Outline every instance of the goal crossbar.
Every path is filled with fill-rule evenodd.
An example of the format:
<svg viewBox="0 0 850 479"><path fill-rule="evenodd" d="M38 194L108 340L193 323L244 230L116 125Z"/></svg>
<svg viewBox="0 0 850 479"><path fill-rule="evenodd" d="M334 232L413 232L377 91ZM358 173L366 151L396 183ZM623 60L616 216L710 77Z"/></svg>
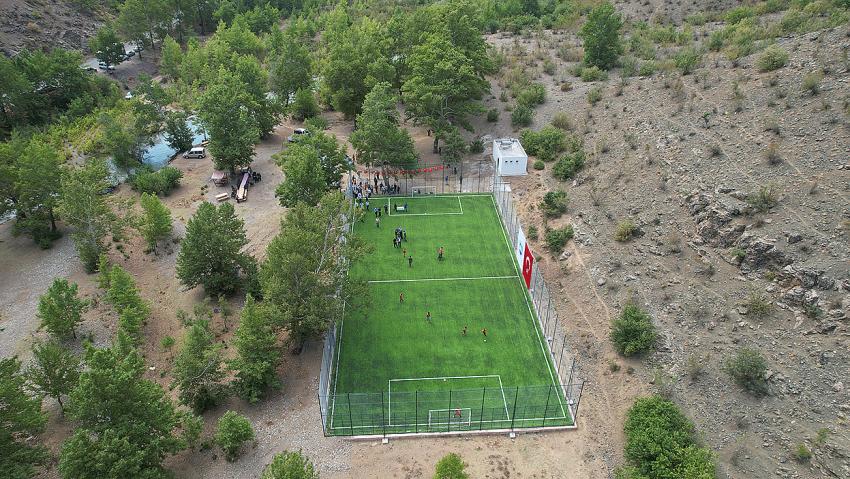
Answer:
<svg viewBox="0 0 850 479"><path fill-rule="evenodd" d="M428 415L428 428L436 426L459 425L471 426L471 422L472 412L471 408L460 408L444 409L430 409Z"/></svg>

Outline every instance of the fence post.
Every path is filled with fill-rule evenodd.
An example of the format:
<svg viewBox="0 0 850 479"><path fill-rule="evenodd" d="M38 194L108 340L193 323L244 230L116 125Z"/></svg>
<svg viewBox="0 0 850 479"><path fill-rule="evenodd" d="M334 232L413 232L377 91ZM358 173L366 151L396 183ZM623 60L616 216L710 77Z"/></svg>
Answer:
<svg viewBox="0 0 850 479"><path fill-rule="evenodd" d="M449 393L449 407L448 412L449 416L447 420L447 432L450 432L451 430L452 407L452 403L451 399L452 395L452 391L450 388Z"/></svg>
<svg viewBox="0 0 850 479"><path fill-rule="evenodd" d="M584 381L581 381L580 385L579 386L579 396L576 402L574 411L573 412L573 421L574 425L577 423L578 409L582 394L583 390Z"/></svg>
<svg viewBox="0 0 850 479"><path fill-rule="evenodd" d="M548 405L550 400L552 385L550 384L548 389L547 396L546 405L544 409L543 416L543 422L542 427L545 427L545 423L548 410Z"/></svg>
<svg viewBox="0 0 850 479"><path fill-rule="evenodd" d="M321 393L317 394L319 402L320 416L322 422L323 434L326 438L328 435L326 427L326 421L325 416L326 412L324 413L323 414L321 403L322 405L321 397Z"/></svg>
<svg viewBox="0 0 850 479"><path fill-rule="evenodd" d="M547 331L550 317L551 307L551 294L550 294L546 296L548 297L547 298L546 319L545 324L543 327L543 332L545 338Z"/></svg>
<svg viewBox="0 0 850 479"><path fill-rule="evenodd" d="M355 435L354 434L353 429L353 415L351 405L350 397L350 393L346 393L348 402L349 415L351 436Z"/></svg>
<svg viewBox="0 0 850 479"><path fill-rule="evenodd" d="M385 414L385 406L383 393L381 390L381 403L382 423L382 427L383 435L386 436L386 426L387 422Z"/></svg>
<svg viewBox="0 0 850 479"><path fill-rule="evenodd" d="M482 388L481 415L480 413L479 424L479 431L482 430L483 426L483 421L484 407L486 396L486 386Z"/></svg>
<svg viewBox="0 0 850 479"><path fill-rule="evenodd" d="M518 392L519 386L516 387L516 388L514 404L513 410L513 414L511 416L511 424L510 429L513 430L514 428L514 423L516 415L516 411L518 400Z"/></svg>
<svg viewBox="0 0 850 479"><path fill-rule="evenodd" d="M558 362L555 364L556 370L560 375L560 366L563 358L563 354L566 346L566 340L565 336L562 342L562 347Z"/></svg>
<svg viewBox="0 0 850 479"><path fill-rule="evenodd" d="M415 413L414 422L415 432L418 433L418 420L419 416L418 407L418 389L417 389L413 392L415 392Z"/></svg>

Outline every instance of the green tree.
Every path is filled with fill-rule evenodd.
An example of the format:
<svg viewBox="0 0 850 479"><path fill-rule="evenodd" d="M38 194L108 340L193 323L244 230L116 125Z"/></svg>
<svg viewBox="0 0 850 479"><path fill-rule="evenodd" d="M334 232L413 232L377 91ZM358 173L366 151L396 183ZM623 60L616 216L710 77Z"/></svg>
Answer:
<svg viewBox="0 0 850 479"><path fill-rule="evenodd" d="M23 71L16 66L15 61L3 55L0 59L0 85L3 85L3 93L0 97L0 138L5 139L10 135L14 126L28 124L32 105L35 100L32 85ZM0 191L6 191L3 187Z"/></svg>
<svg viewBox="0 0 850 479"><path fill-rule="evenodd" d="M132 308L137 310L146 314L149 310L148 306L141 297L132 275L119 265L115 265L111 268L109 283L109 288L106 295L107 300L119 313Z"/></svg>
<svg viewBox="0 0 850 479"><path fill-rule="evenodd" d="M253 101L254 108L252 114L257 124L261 136L265 137L272 131L279 121L281 110L279 101L269 94L269 84L267 70L262 67L258 59L250 54L236 57L233 70L245 86L245 91Z"/></svg>
<svg viewBox="0 0 850 479"><path fill-rule="evenodd" d="M275 305L281 313L281 322L289 332L289 340L299 346L307 339L319 336L325 332L332 320L340 315L344 302L362 291L363 283L345 274L345 265L349 262L354 262L365 253L367 248L358 237L352 236L345 224L354 213L350 210L351 206L339 192L328 192L315 207L300 203L291 209L282 221L280 234L273 239L267 250L267 259L259 273L265 300Z"/></svg>
<svg viewBox="0 0 850 479"><path fill-rule="evenodd" d="M623 51L620 34L622 23L621 17L610 3L606 1L595 8L588 14L587 20L580 30L580 35L584 42L584 61L586 65L598 67L605 70L609 69L615 65L618 57Z"/></svg>
<svg viewBox="0 0 850 479"><path fill-rule="evenodd" d="M233 74L222 68L216 78L215 83L209 85L199 99L199 116L209 136L209 149L214 159L216 168L234 172L236 168L250 164L254 153L254 145L259 141L261 130L253 113L257 107L253 99L245 92L246 86Z"/></svg>
<svg viewBox="0 0 850 479"><path fill-rule="evenodd" d="M418 156L411 138L407 131L399 126L399 114L397 109L398 97L392 92L391 87L388 83L383 82L375 85L371 91L367 94L363 103L363 111L358 117L358 128L350 135L350 140L357 152L358 161L366 165L397 169L411 169L417 164Z"/></svg>
<svg viewBox="0 0 850 479"><path fill-rule="evenodd" d="M229 203L224 203L218 207L205 201L198 209L194 216L189 220L177 259L176 273L182 284L189 287L202 285L208 294L215 295L233 292L240 283L240 273L246 263L246 255L240 251L247 243L243 221L236 216L233 205Z"/></svg>
<svg viewBox="0 0 850 479"><path fill-rule="evenodd" d="M105 63L107 67L118 64L123 60L125 53L124 45L119 38L112 25L106 24L98 30L94 37L89 42L89 49L94 52L97 59Z"/></svg>
<svg viewBox="0 0 850 479"><path fill-rule="evenodd" d="M173 17L173 11L167 0L126 0L119 8L119 14L116 21L118 30L127 40L155 47L157 38L163 38L165 33L170 27Z"/></svg>
<svg viewBox="0 0 850 479"><path fill-rule="evenodd" d="M167 113L165 123L165 137L169 146L178 152L185 152L192 148L194 139L194 135L188 123L188 115L182 111L176 111Z"/></svg>
<svg viewBox="0 0 850 479"><path fill-rule="evenodd" d="M615 348L621 355L628 356L644 353L652 349L657 338L657 334L649 314L633 304L629 304L624 307L621 316L613 321L612 325L611 338Z"/></svg>
<svg viewBox="0 0 850 479"><path fill-rule="evenodd" d="M139 166L147 137L138 127L152 128L151 124L144 125L145 120L152 120L151 123L155 123L155 118L145 113L152 113L148 108L144 107L148 111L138 115L132 115L133 120L142 120L140 121L128 122L126 117L130 115L124 115L117 112L102 112L98 117L98 122L101 128L103 136L102 141L102 152L112 158L114 164L122 168L129 169ZM133 105L141 105L145 103L133 99Z"/></svg>
<svg viewBox="0 0 850 479"><path fill-rule="evenodd" d="M44 462L48 457L46 448L31 439L43 432L48 416L41 411L42 403L41 397L32 397L25 389L25 377L21 372L21 363L15 358L0 359L0 432L0 465L5 477L16 479L27 479L34 476L36 467Z"/></svg>
<svg viewBox="0 0 850 479"><path fill-rule="evenodd" d="M469 474L465 471L466 465L458 454L454 453L450 453L443 457L436 465L434 479L469 479Z"/></svg>
<svg viewBox="0 0 850 479"><path fill-rule="evenodd" d="M221 383L225 373L222 369L222 361L221 346L217 343L207 320L197 319L191 325L186 335L183 347L175 359L173 372L175 380L173 384L179 388L179 398L182 403L200 414L208 408L217 404L223 394L223 389Z"/></svg>
<svg viewBox="0 0 850 479"><path fill-rule="evenodd" d="M262 474L261 479L319 479L319 474L315 469L311 461L299 451L295 452L284 451L275 455L271 463L267 465Z"/></svg>
<svg viewBox="0 0 850 479"><path fill-rule="evenodd" d="M109 231L115 229L116 217L106 202L106 196L99 194L109 186L109 172L104 161L90 160L83 167L72 171L62 177L59 212L66 224L73 228L71 235L81 260L87 272L92 272L96 270L98 258L104 251L103 237Z"/></svg>
<svg viewBox="0 0 850 479"><path fill-rule="evenodd" d="M449 164L457 164L462 160L467 151L467 145L458 128L453 126L440 133L440 137L444 141L444 145L441 150L443 161Z"/></svg>
<svg viewBox="0 0 850 479"><path fill-rule="evenodd" d="M160 71L172 81L179 79L179 72L183 57L183 53L179 44L170 36L166 36L163 41L160 62Z"/></svg>
<svg viewBox="0 0 850 479"><path fill-rule="evenodd" d="M290 146L276 158L284 174L284 181L277 186L275 193L283 207L292 207L299 203L304 203L308 205L316 205L328 188L317 150L311 145L294 144Z"/></svg>
<svg viewBox="0 0 850 479"><path fill-rule="evenodd" d="M234 343L237 353L236 358L228 362L230 367L235 373L234 388L240 397L252 403L256 402L269 388L276 388L280 386L276 371L281 355L272 315L271 307L267 304L255 302L252 296L248 295L241 316L240 322L234 337Z"/></svg>
<svg viewBox="0 0 850 479"><path fill-rule="evenodd" d="M472 129L467 120L469 114L479 112L482 108L478 102L485 92L489 91L489 84L476 69L476 65L461 49L456 47L445 34L431 34L424 43L413 48L409 61L411 73L402 88L409 115L418 123L428 125L435 132L434 141L434 151L437 151L440 137L451 129L451 125L460 125L467 129Z"/></svg>
<svg viewBox="0 0 850 479"><path fill-rule="evenodd" d="M321 131L311 131L311 134L297 143L300 145L307 145L311 146L315 149L320 161L323 171L325 181L329 188L335 189L349 164L346 146L341 144L334 135L330 135Z"/></svg>
<svg viewBox="0 0 850 479"><path fill-rule="evenodd" d="M183 418L165 392L159 385L143 377L146 369L141 356L119 333L116 344L107 349L88 348L86 355L87 369L81 373L78 385L71 393L68 408L69 415L80 424L73 436L64 443L60 454L59 471L64 478L110 478L133 477L148 478L163 477L167 474L162 462L166 456L178 452L186 447L186 441L178 434Z"/></svg>
<svg viewBox="0 0 850 479"><path fill-rule="evenodd" d="M26 369L26 376L29 382L31 390L40 395L55 398L64 414L64 405L62 401L62 397L69 394L76 385L80 375L80 359L73 353L56 342L35 343L32 349L34 362Z"/></svg>
<svg viewBox="0 0 850 479"><path fill-rule="evenodd" d="M157 196L146 193L142 193L140 202L143 212L139 227L141 234L147 242L150 249L155 251L158 241L167 238L172 233L172 220L170 211L160 200Z"/></svg>
<svg viewBox="0 0 850 479"><path fill-rule="evenodd" d="M217 430L215 434L215 441L221 447L225 454L225 458L229 461L234 461L239 455L242 444L255 438L254 430L249 420L243 416L233 411L228 411L219 419Z"/></svg>
<svg viewBox="0 0 850 479"><path fill-rule="evenodd" d="M15 205L17 212L16 233L21 231L31 236L42 247L49 247L52 241L60 236L57 230L55 211L59 198L61 172L60 167L62 161L57 150L52 146L38 138L33 138L22 151L17 161L17 172L14 184Z"/></svg>
<svg viewBox="0 0 850 479"><path fill-rule="evenodd" d="M312 80L309 53L302 40L296 37L293 33L288 32L282 36L283 41L272 60L269 78L271 88L285 105L289 105L292 96L299 90L309 90Z"/></svg>
<svg viewBox="0 0 850 479"><path fill-rule="evenodd" d="M79 298L77 294L78 285L74 283L69 283L65 278L56 278L46 292L39 299L37 310L37 316L41 322L41 327L47 329L50 334L60 339L65 339L72 336L76 338L75 331L76 325L82 321L82 312L86 309L88 302Z"/></svg>
<svg viewBox="0 0 850 479"><path fill-rule="evenodd" d="M295 94L293 103L290 108L293 118L299 121L314 117L319 114L319 109L312 91L308 89L299 89Z"/></svg>

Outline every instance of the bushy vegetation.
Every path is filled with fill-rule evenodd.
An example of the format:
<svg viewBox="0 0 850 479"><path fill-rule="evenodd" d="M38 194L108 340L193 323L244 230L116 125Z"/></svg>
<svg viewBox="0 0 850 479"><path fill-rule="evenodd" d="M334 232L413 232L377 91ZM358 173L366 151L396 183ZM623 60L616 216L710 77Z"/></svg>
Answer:
<svg viewBox="0 0 850 479"><path fill-rule="evenodd" d="M590 82L606 80L607 78L607 73L603 70L596 66L582 68L579 75L584 82Z"/></svg>
<svg viewBox="0 0 850 479"><path fill-rule="evenodd" d="M697 50L691 47L687 47L679 51L674 57L674 62L676 66L681 72L683 75L687 75L693 72L698 67L701 60L701 53Z"/></svg>
<svg viewBox="0 0 850 479"><path fill-rule="evenodd" d="M624 428L626 435L625 457L628 465L618 470L615 476L619 479L658 478L713 478L716 474L716 467L713 454L709 449L698 445L694 425L673 402L658 396L637 399L628 412Z"/></svg>
<svg viewBox="0 0 850 479"><path fill-rule="evenodd" d="M541 204L541 208L544 213L544 215L550 218L556 218L561 216L566 211L569 199L565 191L559 190L557 191L551 191L546 193Z"/></svg>
<svg viewBox="0 0 850 479"><path fill-rule="evenodd" d="M767 370L767 362L760 352L754 349L744 347L740 349L735 356L728 359L724 364L724 369L737 384L755 396L765 396L768 392L768 386L765 378Z"/></svg>
<svg viewBox="0 0 850 479"><path fill-rule="evenodd" d="M225 454L225 458L229 461L233 461L239 457L242 446L246 442L254 439L255 435L253 428L249 420L243 416L233 411L228 411L219 419L217 430L215 434L215 441L221 448Z"/></svg>
<svg viewBox="0 0 850 479"><path fill-rule="evenodd" d="M602 100L603 94L601 87L594 87L587 91L587 100L592 106Z"/></svg>
<svg viewBox="0 0 850 479"><path fill-rule="evenodd" d="M450 453L440 459L436 465L434 479L469 479L469 474L465 471L466 465L460 455L454 453Z"/></svg>
<svg viewBox="0 0 850 479"><path fill-rule="evenodd" d="M584 42L584 63L589 66L595 66L601 69L606 70L614 66L623 49L620 36L620 30L622 26L622 19L610 3L604 2L594 9L588 14L586 22L581 28L580 35Z"/></svg>
<svg viewBox="0 0 850 479"><path fill-rule="evenodd" d="M284 451L275 455L271 463L267 465L262 474L260 479L319 479L319 475L311 461L299 451L295 452Z"/></svg>
<svg viewBox="0 0 850 479"><path fill-rule="evenodd" d="M561 252L568 241L574 237L574 227L570 224L560 228L547 228L545 232L545 241L547 246L552 253L556 254Z"/></svg>
<svg viewBox="0 0 850 479"><path fill-rule="evenodd" d="M511 124L514 126L528 126L533 122L534 111L530 107L523 105L517 105L511 114Z"/></svg>
<svg viewBox="0 0 850 479"><path fill-rule="evenodd" d="M128 180L133 190L143 193L147 193L157 195L167 195L178 186L183 175L182 171L172 166L167 166L157 171L153 171L149 166L141 166L136 171Z"/></svg>
<svg viewBox="0 0 850 479"><path fill-rule="evenodd" d="M645 353L653 349L657 338L657 332L648 313L633 304L626 304L619 318L615 319L612 324L611 339L617 352L626 357Z"/></svg>
<svg viewBox="0 0 850 479"><path fill-rule="evenodd" d="M787 64L789 57L788 53L780 47L776 45L772 45L764 50L757 60L756 65L759 71L766 72L773 71L783 67Z"/></svg>
<svg viewBox="0 0 850 479"><path fill-rule="evenodd" d="M555 164L552 170L552 176L561 181L566 181L575 177L576 174L584 167L585 161L585 154L583 150L579 149L579 150L562 155Z"/></svg>
<svg viewBox="0 0 850 479"><path fill-rule="evenodd" d="M537 131L527 129L522 131L520 137L521 142L526 152L530 155L536 156L539 159L545 161L553 161L559 152L563 151L566 146L566 132L551 125L548 125Z"/></svg>
<svg viewBox="0 0 850 479"><path fill-rule="evenodd" d="M638 233L639 229L632 221L628 220L624 220L618 224L615 233L614 238L616 241L623 242L629 241L631 239Z"/></svg>
<svg viewBox="0 0 850 479"><path fill-rule="evenodd" d="M537 83L532 83L520 91L517 95L517 104L521 106L532 108L537 105L540 105L544 103L546 98L546 91L544 85Z"/></svg>

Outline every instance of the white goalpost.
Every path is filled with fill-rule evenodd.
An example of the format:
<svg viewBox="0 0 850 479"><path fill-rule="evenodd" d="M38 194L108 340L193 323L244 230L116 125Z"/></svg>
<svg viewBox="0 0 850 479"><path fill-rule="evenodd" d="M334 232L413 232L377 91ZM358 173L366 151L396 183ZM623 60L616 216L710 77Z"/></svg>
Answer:
<svg viewBox="0 0 850 479"><path fill-rule="evenodd" d="M430 186L425 185L421 186L412 186L410 192L411 190L411 196L428 195L436 195L437 191L436 186Z"/></svg>
<svg viewBox="0 0 850 479"><path fill-rule="evenodd" d="M471 408L455 408L451 409L443 409L429 410L428 419L428 424L429 428L437 426L457 425L461 426L470 427L471 423Z"/></svg>

